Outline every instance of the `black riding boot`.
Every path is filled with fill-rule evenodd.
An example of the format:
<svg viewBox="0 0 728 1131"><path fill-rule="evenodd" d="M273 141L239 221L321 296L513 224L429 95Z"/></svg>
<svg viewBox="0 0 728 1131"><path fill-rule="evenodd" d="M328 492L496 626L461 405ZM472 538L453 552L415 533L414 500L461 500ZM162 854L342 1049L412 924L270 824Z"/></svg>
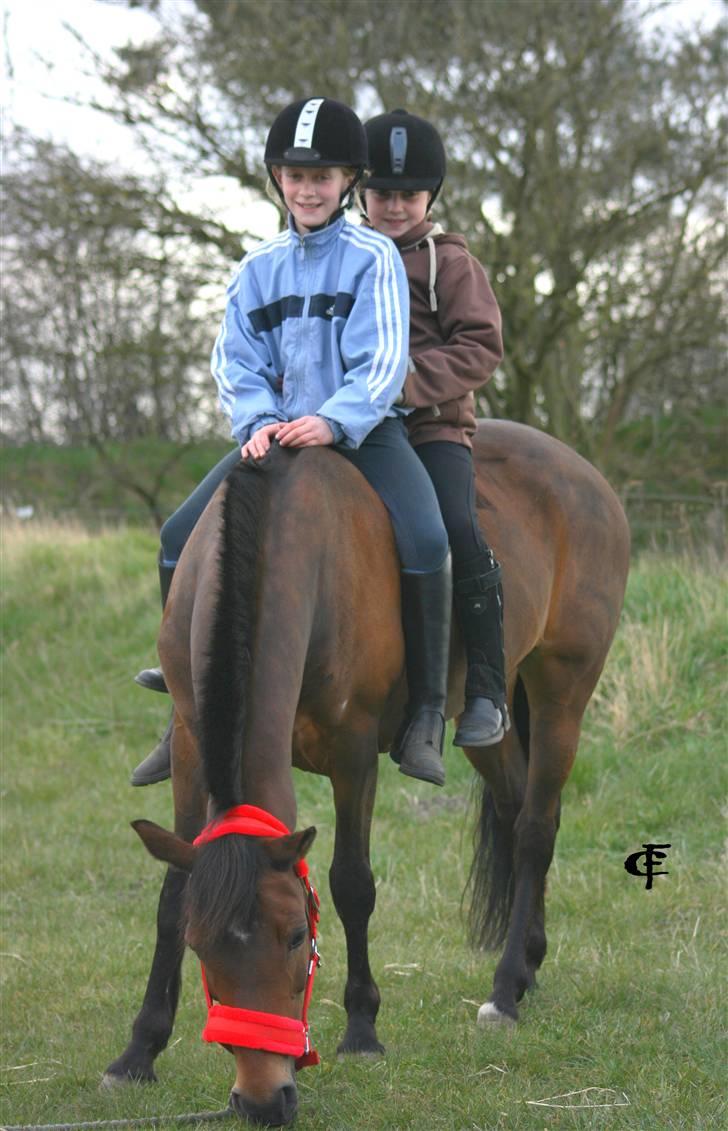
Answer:
<svg viewBox="0 0 728 1131"><path fill-rule="evenodd" d="M498 743L510 725L506 703L506 691L503 622L503 604L500 566L490 552L471 565L471 574L455 582L455 604L465 643L467 662L467 672L465 688L465 709L460 718L453 742L458 746L484 747Z"/></svg>
<svg viewBox="0 0 728 1131"><path fill-rule="evenodd" d="M449 554L446 562L438 572L426 574L402 572L402 610L405 645L406 668L409 696L405 718L390 752L391 759L398 763L402 773L438 785L444 784L445 774L442 757L444 739L452 600L452 580Z"/></svg>
<svg viewBox="0 0 728 1131"><path fill-rule="evenodd" d="M163 693L169 693L161 668L151 668L140 671L134 678L136 683L147 689ZM162 607L165 607L175 568L164 565L160 553L158 559L158 567Z"/></svg>
<svg viewBox="0 0 728 1131"><path fill-rule="evenodd" d="M172 719L171 717L164 734L155 748L132 772L130 780L133 786L144 786L169 779L171 775L171 751Z"/></svg>
<svg viewBox="0 0 728 1131"><path fill-rule="evenodd" d="M164 734L155 748L132 772L130 781L133 786L144 786L168 779L171 775L171 749L172 719L171 717ZM135 682L148 689L166 693L168 691L161 668L142 670L135 678ZM162 608L165 607L175 567L165 566L162 562L160 553L158 563Z"/></svg>

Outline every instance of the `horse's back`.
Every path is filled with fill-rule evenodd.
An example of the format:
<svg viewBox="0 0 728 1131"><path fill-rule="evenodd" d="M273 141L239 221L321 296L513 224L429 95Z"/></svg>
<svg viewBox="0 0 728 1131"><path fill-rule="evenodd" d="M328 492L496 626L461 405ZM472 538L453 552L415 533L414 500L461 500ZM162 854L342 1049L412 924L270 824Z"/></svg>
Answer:
<svg viewBox="0 0 728 1131"><path fill-rule="evenodd" d="M242 491L259 476L267 483L267 500L255 597L258 637L267 641L253 675L256 696L281 683L281 671L293 672L296 639L306 640L301 660L298 730L301 734L363 726L362 720L382 716L380 749L386 749L400 714L404 692L398 556L387 510L364 478L349 462L331 450L311 448L294 453L275 449L270 460L240 478ZM532 428L507 422L483 421L473 438L479 521L503 568L507 660L510 672L538 648L587 653L599 667L608 649L620 615L628 564L629 538L625 518L616 496L599 473L568 446ZM160 636L160 651L175 701L194 720L195 664L206 659L205 637L215 605L228 483L223 484L202 516L181 558ZM451 714L462 705L463 656L456 632L451 677Z"/></svg>
<svg viewBox="0 0 728 1131"><path fill-rule="evenodd" d="M324 655L333 665L346 668L355 662L358 669L369 665L385 671L389 668L381 653L382 648L399 653L395 637L399 636L399 565L391 522L383 503L358 470L343 457L325 448L309 448L287 457L287 470L272 490L264 554L269 578L277 568L284 588L287 573L295 584L304 568L309 570L309 595L314 617L310 644L319 663ZM283 539L286 552L281 553Z"/></svg>
<svg viewBox="0 0 728 1131"><path fill-rule="evenodd" d="M533 428L507 421L482 421L473 440L479 515L482 527L503 566L508 646L512 666L538 645L593 652L595 658L605 656L620 616L629 563L629 531L624 512L614 491L594 467L565 444Z"/></svg>

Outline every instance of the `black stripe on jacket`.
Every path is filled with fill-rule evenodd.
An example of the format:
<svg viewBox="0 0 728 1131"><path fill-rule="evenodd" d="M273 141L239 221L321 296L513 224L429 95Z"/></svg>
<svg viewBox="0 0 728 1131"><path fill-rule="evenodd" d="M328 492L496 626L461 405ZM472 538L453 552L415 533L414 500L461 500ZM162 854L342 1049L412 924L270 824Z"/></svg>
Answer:
<svg viewBox="0 0 728 1131"><path fill-rule="evenodd" d="M249 312L249 317L253 330L257 333L272 331L286 319L301 317L303 313L304 298L294 295L290 295ZM347 318L354 304L354 296L347 292L340 292L335 295L322 293L311 296L308 313L312 317L319 317L330 321L334 317Z"/></svg>
<svg viewBox="0 0 728 1131"><path fill-rule="evenodd" d="M272 330L288 318L301 317L303 310L304 301L302 297L294 295L290 295L249 312L249 318L254 331L258 333Z"/></svg>
<svg viewBox="0 0 728 1131"><path fill-rule="evenodd" d="M313 317L320 317L330 320L334 317L347 318L354 304L354 296L346 292L340 292L335 295L317 294L311 297L309 305L309 314Z"/></svg>

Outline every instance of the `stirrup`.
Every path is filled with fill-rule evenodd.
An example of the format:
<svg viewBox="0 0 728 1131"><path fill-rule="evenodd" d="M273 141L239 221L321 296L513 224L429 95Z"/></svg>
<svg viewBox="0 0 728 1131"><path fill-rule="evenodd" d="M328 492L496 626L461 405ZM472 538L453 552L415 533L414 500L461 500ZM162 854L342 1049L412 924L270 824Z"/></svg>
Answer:
<svg viewBox="0 0 728 1131"><path fill-rule="evenodd" d="M134 678L134 682L146 689L155 691L161 693L168 693L166 682L161 668L150 668L141 670Z"/></svg>
<svg viewBox="0 0 728 1131"><path fill-rule="evenodd" d="M507 708L498 706L493 700L485 697L467 697L464 711L460 718L452 744L461 747L486 747L499 743L510 726Z"/></svg>

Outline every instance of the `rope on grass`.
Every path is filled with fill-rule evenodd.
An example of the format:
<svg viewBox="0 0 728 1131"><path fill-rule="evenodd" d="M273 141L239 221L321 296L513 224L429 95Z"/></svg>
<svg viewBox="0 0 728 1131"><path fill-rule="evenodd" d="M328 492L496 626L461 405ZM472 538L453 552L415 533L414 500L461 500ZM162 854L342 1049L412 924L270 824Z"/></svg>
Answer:
<svg viewBox="0 0 728 1131"><path fill-rule="evenodd" d="M73 1123L61 1123L37 1125L0 1125L0 1131L80 1131L80 1129L97 1129L101 1131L112 1128L155 1127L170 1123L183 1124L190 1124L198 1122L209 1122L229 1117L235 1114L230 1106L222 1110L166 1116L153 1116L142 1118L136 1118L90 1121Z"/></svg>

